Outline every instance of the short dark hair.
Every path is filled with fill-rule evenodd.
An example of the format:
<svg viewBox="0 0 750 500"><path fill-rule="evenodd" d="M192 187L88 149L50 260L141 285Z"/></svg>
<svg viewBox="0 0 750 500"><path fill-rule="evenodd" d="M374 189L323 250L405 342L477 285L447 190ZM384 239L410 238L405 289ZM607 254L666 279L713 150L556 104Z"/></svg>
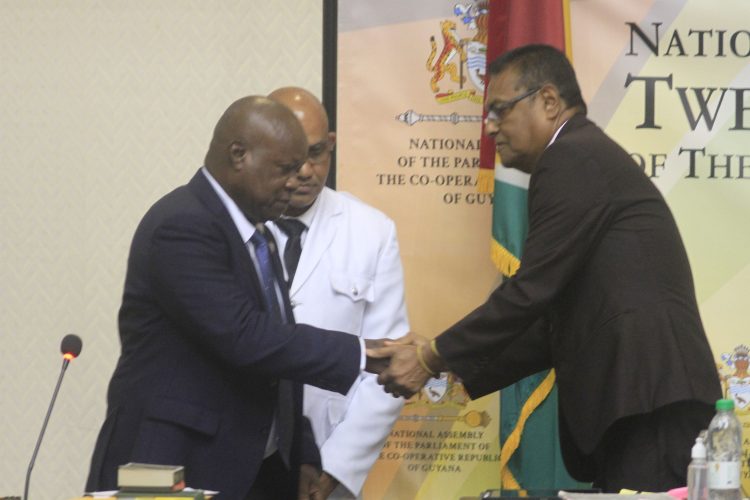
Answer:
<svg viewBox="0 0 750 500"><path fill-rule="evenodd" d="M528 89L539 88L548 83L554 85L558 90L562 98L569 107L581 109L585 115L587 110L572 66L564 53L549 45L537 44L523 46L504 53L493 61L489 67L490 75L495 76L511 68L516 69L519 76L519 82Z"/></svg>

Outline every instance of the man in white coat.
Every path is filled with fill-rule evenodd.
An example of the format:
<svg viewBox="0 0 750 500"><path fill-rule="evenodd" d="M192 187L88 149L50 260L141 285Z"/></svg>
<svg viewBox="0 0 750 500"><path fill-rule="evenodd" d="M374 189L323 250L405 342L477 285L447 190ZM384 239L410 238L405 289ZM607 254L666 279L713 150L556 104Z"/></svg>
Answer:
<svg viewBox="0 0 750 500"><path fill-rule="evenodd" d="M325 187L330 165L330 155L335 143L335 133L329 131L326 111L315 96L302 88L286 87L273 91L269 97L289 107L301 121L308 140L308 158L297 174L300 187L295 191L284 219L277 221L271 229L284 255L290 297L296 321L372 339L401 337L410 331L404 299L403 274L394 222L381 212L346 193L337 192ZM323 497L341 499L360 497L363 484L403 406L403 399L390 396L377 384L375 375L363 373L346 396L305 385L304 412L311 422L321 454L323 471L320 482ZM301 255L296 263L294 246ZM287 219L295 219L306 225L300 225ZM294 225L301 234L295 237Z"/></svg>

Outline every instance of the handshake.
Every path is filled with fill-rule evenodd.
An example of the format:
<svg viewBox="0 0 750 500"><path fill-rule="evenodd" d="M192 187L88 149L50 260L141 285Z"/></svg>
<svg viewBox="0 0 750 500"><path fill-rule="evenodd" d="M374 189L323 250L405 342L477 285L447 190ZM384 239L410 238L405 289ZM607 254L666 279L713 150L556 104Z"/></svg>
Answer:
<svg viewBox="0 0 750 500"><path fill-rule="evenodd" d="M402 397L408 398L423 388L431 377L437 377L441 371L445 371L446 367L435 347L435 342L414 333L410 333L398 339L366 339L366 363L365 370L378 375L377 380L379 384L384 386L384 390L395 397Z"/></svg>

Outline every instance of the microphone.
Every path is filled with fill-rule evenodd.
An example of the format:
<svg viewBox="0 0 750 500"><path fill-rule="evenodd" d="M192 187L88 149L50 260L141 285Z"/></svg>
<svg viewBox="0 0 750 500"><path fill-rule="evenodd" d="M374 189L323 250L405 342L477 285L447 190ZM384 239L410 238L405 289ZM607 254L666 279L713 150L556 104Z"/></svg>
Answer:
<svg viewBox="0 0 750 500"><path fill-rule="evenodd" d="M79 355L82 349L82 342L81 338L74 334L67 334L63 339L61 343L61 350L64 359L64 363L68 363Z"/></svg>
<svg viewBox="0 0 750 500"><path fill-rule="evenodd" d="M31 473L51 414L64 374L70 361L78 356L82 349L82 342L81 338L74 334L68 334L62 340L60 349L63 355L63 362L62 367L48 410L31 459L28 467L26 475L23 500L28 500L28 492Z"/></svg>

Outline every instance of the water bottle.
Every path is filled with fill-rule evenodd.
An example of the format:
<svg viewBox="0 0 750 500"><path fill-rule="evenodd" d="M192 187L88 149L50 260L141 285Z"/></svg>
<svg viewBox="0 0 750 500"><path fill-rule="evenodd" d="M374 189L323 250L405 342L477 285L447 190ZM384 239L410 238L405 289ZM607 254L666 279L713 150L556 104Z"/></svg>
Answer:
<svg viewBox="0 0 750 500"><path fill-rule="evenodd" d="M706 459L707 455L704 435L699 435L696 439L695 443L691 451L691 461L687 470L687 483L688 493L687 500L707 500L707 474L708 468ZM702 430L701 434L705 434Z"/></svg>
<svg viewBox="0 0 750 500"><path fill-rule="evenodd" d="M741 425L734 412L734 402L730 399L721 399L716 402L716 414L711 421L707 432L708 490L709 500L741 500L740 479L742 448Z"/></svg>

